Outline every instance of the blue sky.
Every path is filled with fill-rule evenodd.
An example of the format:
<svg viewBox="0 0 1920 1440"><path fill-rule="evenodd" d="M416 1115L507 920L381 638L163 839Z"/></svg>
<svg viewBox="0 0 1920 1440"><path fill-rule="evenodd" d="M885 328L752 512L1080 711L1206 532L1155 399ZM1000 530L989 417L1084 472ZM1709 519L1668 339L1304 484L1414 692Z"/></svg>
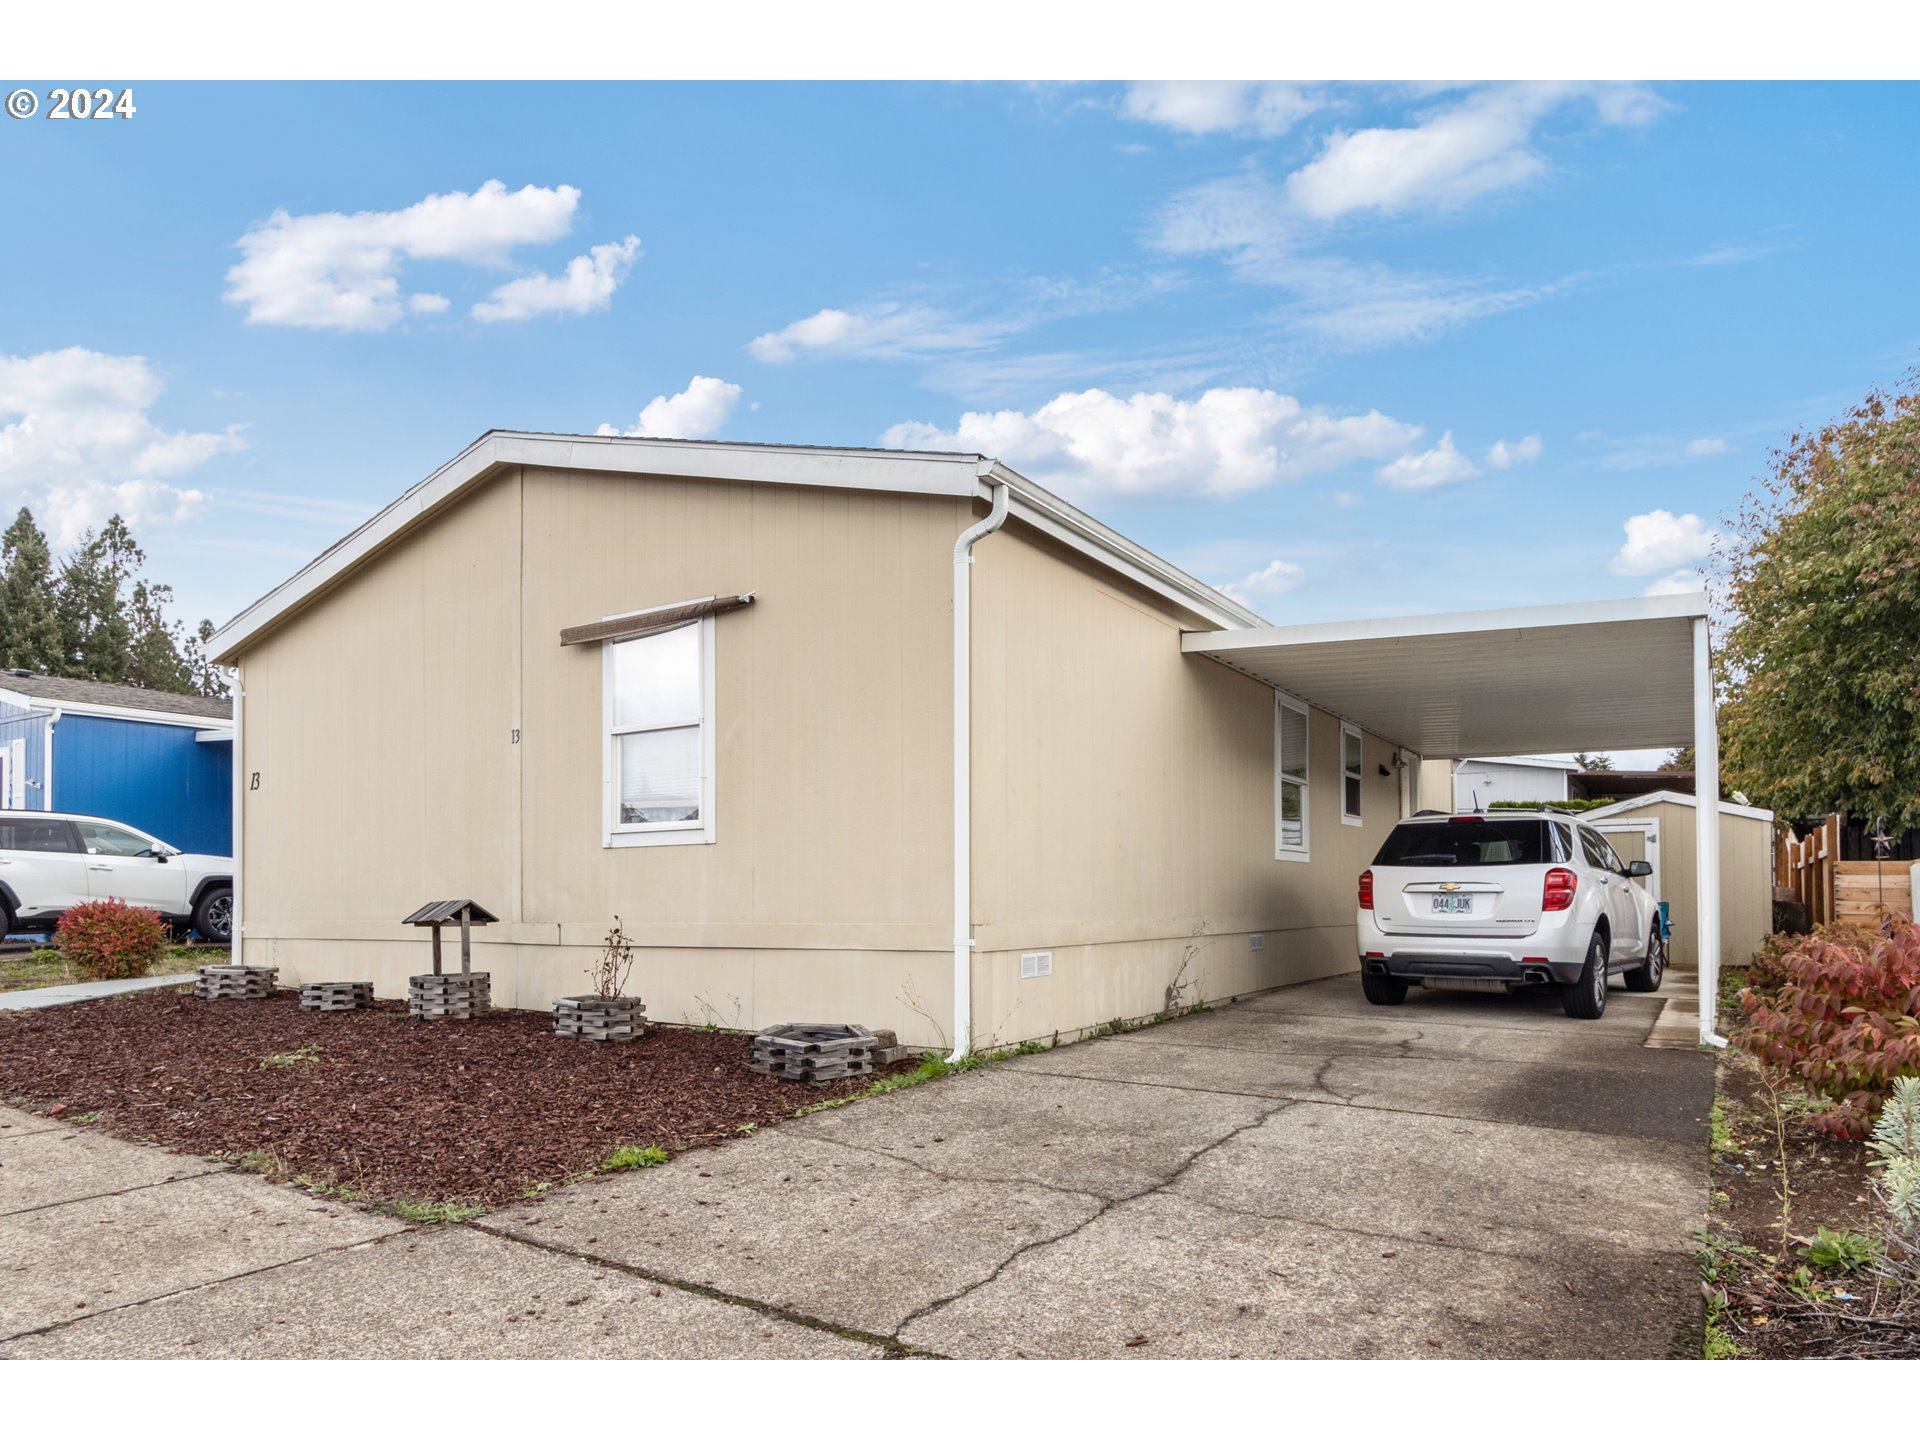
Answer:
<svg viewBox="0 0 1920 1440"><path fill-rule="evenodd" d="M61 538L121 507L189 617L225 618L489 427L591 432L602 426L743 440L985 448L1273 619L1302 621L1629 595L1678 584L1783 436L1901 378L1920 350L1913 235L1920 232L1920 91L1866 84L1577 86L1200 85L152 85L135 86L136 116L108 122L0 121L0 503L28 503Z"/></svg>

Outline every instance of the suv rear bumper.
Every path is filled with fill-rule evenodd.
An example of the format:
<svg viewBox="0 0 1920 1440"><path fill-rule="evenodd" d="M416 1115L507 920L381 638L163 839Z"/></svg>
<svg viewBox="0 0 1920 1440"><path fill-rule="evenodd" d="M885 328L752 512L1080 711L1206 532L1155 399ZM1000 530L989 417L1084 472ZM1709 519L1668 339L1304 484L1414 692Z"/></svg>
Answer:
<svg viewBox="0 0 1920 1440"><path fill-rule="evenodd" d="M1575 983L1584 969L1585 955L1570 959L1554 950L1541 948L1522 955L1489 951L1411 950L1388 953L1363 953L1359 960L1363 972L1416 982L1428 979L1493 980L1515 985Z"/></svg>

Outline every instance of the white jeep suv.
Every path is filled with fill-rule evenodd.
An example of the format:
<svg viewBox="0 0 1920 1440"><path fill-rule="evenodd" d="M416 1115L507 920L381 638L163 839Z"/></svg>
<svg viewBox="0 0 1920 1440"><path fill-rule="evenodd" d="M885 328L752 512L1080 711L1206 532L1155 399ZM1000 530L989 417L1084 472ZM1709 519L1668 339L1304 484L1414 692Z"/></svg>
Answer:
<svg viewBox="0 0 1920 1440"><path fill-rule="evenodd" d="M1657 991L1667 962L1659 907L1635 880L1652 872L1646 861L1624 863L1601 833L1569 814L1543 810L1415 817L1397 824L1359 881L1358 940L1364 994L1375 1005L1399 1004L1410 986L1512 990L1531 985L1559 985L1567 1015L1596 1020L1605 1010L1609 975L1621 972L1630 991Z"/></svg>
<svg viewBox="0 0 1920 1440"><path fill-rule="evenodd" d="M156 911L176 929L192 928L207 940L225 944L232 934L232 859L187 853L121 823L90 816L40 811L0 810L0 933L52 930L65 910L87 901L114 898Z"/></svg>

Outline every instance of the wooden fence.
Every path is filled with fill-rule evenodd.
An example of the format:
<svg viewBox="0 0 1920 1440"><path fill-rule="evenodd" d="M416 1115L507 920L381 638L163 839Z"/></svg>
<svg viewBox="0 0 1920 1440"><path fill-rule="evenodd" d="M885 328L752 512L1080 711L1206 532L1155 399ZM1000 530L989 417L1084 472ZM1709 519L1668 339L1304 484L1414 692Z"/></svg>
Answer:
<svg viewBox="0 0 1920 1440"><path fill-rule="evenodd" d="M1776 831L1774 857L1774 885L1791 892L1805 908L1810 925L1839 921L1876 929L1888 916L1908 917L1911 913L1910 861L1844 861L1840 859L1840 816L1830 815L1805 837L1796 837L1789 831Z"/></svg>
<svg viewBox="0 0 1920 1440"><path fill-rule="evenodd" d="M1840 845L1840 816L1831 814L1804 838L1797 837L1789 830L1775 831L1774 884L1776 888L1791 891L1805 909L1810 925L1831 923L1836 917L1836 874Z"/></svg>

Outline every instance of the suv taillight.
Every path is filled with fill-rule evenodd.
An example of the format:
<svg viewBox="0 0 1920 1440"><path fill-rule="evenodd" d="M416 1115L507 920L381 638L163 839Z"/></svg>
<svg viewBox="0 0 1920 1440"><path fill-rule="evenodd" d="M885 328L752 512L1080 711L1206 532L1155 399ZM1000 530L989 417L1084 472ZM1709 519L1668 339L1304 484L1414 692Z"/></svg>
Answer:
<svg viewBox="0 0 1920 1440"><path fill-rule="evenodd" d="M1373 876L1370 869L1362 872L1358 884L1358 908L1371 911L1374 907L1373 888Z"/></svg>
<svg viewBox="0 0 1920 1440"><path fill-rule="evenodd" d="M1547 871L1545 876L1542 907L1544 911L1559 911L1571 908L1578 883L1578 877L1573 871L1556 867Z"/></svg>

